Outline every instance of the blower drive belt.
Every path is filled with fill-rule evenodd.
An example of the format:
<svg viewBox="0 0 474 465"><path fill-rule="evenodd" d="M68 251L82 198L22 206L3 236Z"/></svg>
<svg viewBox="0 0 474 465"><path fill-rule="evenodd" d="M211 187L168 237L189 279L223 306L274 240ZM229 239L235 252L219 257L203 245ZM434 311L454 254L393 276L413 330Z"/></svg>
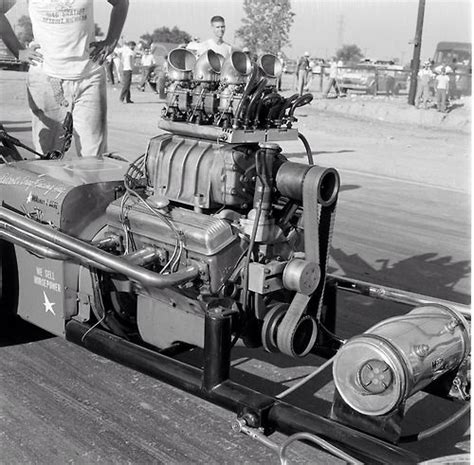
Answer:
<svg viewBox="0 0 474 465"><path fill-rule="evenodd" d="M307 347L299 353L294 352L294 337L299 325L303 319L308 318L305 314L310 300L316 310L316 319L320 316L326 280L327 269L334 222L337 199L337 193L329 205L321 205L318 223L318 201L320 185L324 171L320 167L314 166L308 170L303 182L303 211L304 229L305 259L318 264L320 268L320 280L314 293L309 296L300 293L296 293L287 312L278 327L277 336L277 344L280 351L293 357L306 355L315 343L316 333L310 337Z"/></svg>

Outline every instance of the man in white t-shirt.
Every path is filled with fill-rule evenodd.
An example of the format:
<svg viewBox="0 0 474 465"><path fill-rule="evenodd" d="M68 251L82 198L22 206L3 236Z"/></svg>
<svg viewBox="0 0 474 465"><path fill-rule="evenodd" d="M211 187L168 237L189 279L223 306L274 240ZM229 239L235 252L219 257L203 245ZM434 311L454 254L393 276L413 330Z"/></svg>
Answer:
<svg viewBox="0 0 474 465"><path fill-rule="evenodd" d="M130 41L122 47L121 53L121 57L123 80L123 85L119 99L123 103L134 103L131 99L131 92L130 92L132 77L132 73L134 65L136 53L135 50L136 44L134 41Z"/></svg>
<svg viewBox="0 0 474 465"><path fill-rule="evenodd" d="M140 84L138 85L138 89L143 92L145 91L145 87L150 78L151 74L154 69L156 63L153 55L150 51L150 48L146 47L143 52L141 59L141 63L142 71Z"/></svg>
<svg viewBox="0 0 474 465"><path fill-rule="evenodd" d="M339 69L340 67L338 62L333 57L330 62L329 71L329 77L325 92L324 93L324 98L328 98L329 94L333 87L336 93L337 98L341 95L341 91L339 87L338 82ZM320 71L323 72L323 70Z"/></svg>
<svg viewBox="0 0 474 465"><path fill-rule="evenodd" d="M415 98L415 104L416 108L420 107L421 103L423 103L423 106L426 110L428 107L428 101L430 97L430 86L431 82L435 75L431 69L431 63L428 59L427 61L425 61L422 69L418 71L417 82L417 90Z"/></svg>
<svg viewBox="0 0 474 465"><path fill-rule="evenodd" d="M435 79L436 83L437 105L437 110L440 112L446 112L446 102L447 92L449 88L449 83L450 79L445 67L442 67L440 71L442 74L437 75Z"/></svg>
<svg viewBox="0 0 474 465"><path fill-rule="evenodd" d="M199 56L203 54L206 51L210 49L217 53L221 55L226 59L229 57L232 51L232 47L229 43L225 42L223 38L225 33L225 19L221 16L213 16L211 19L211 27L215 36L199 44L196 50L196 54Z"/></svg>
<svg viewBox="0 0 474 465"><path fill-rule="evenodd" d="M93 0L28 0L28 8L35 40L28 48L18 47L13 52L20 60L30 64L27 87L29 105L32 112L32 135L36 150L43 153L61 149L63 131L62 124L67 113L71 111L73 119L74 137L78 155L85 157L99 156L107 150L106 106L106 82L105 71L102 65L108 55L112 53L119 39L128 11L128 0L107 0L112 6L111 18L105 41L95 41L95 25L93 11Z"/></svg>

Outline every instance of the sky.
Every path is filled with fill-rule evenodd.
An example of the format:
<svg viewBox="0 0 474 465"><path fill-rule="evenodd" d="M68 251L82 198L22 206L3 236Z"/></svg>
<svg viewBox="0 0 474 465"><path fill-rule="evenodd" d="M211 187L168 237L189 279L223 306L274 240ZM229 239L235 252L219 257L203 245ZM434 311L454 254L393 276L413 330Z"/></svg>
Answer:
<svg viewBox="0 0 474 465"><path fill-rule="evenodd" d="M291 7L295 15L290 34L291 46L283 48L288 57L297 57L308 51L313 57L330 57L343 44L357 44L367 58L388 59L397 58L404 63L410 61L414 47L408 43L415 37L418 0L291 0ZM130 0L130 7L123 35L125 40L137 40L144 33L152 33L155 28L176 26L192 35L205 39L211 36L209 20L213 15L222 15L226 20L226 40L237 46L241 45L235 39L235 31L241 26L244 15L243 0ZM432 57L437 43L441 41L472 42L472 8L470 0L426 0L421 54L423 60ZM103 31L107 30L111 7L107 0L94 0L95 19ZM17 0L20 5L27 0Z"/></svg>

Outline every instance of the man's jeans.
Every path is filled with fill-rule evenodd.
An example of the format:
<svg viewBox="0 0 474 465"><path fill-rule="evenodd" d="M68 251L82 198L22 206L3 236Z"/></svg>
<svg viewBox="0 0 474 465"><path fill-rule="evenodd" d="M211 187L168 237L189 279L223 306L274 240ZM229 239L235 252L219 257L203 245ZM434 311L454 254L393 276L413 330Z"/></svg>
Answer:
<svg viewBox="0 0 474 465"><path fill-rule="evenodd" d="M447 89L437 89L437 107L438 111L445 112L446 110L446 105Z"/></svg>
<svg viewBox="0 0 474 465"><path fill-rule="evenodd" d="M62 141L61 137L64 133L62 124L68 111L72 113L73 121L74 139L78 156L87 157L99 157L107 150L107 115L106 84L105 71L102 67L94 73L86 78L75 80L63 80L49 77L38 67L30 66L27 83L29 104L32 114L32 131L33 141L36 151L43 153L54 150L60 150L62 146Z"/></svg>
<svg viewBox="0 0 474 465"><path fill-rule="evenodd" d="M132 71L130 70L126 70L124 71L123 72L123 85L119 99L123 102L124 101L128 103L131 102L131 94L130 90L132 78Z"/></svg>
<svg viewBox="0 0 474 465"><path fill-rule="evenodd" d="M297 89L300 96L303 94L305 86L306 86L308 72L305 70L298 70L297 73L298 80Z"/></svg>
<svg viewBox="0 0 474 465"><path fill-rule="evenodd" d="M426 108L428 104L428 101L430 97L430 88L429 83L424 83L418 82L417 91L417 93L415 99L415 105L418 107L422 102L424 106Z"/></svg>

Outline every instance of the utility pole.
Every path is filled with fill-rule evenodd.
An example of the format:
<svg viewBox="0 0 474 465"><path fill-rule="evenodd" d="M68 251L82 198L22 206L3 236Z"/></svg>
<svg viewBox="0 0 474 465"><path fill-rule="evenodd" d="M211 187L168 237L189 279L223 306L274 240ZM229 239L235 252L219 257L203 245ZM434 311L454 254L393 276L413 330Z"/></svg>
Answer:
<svg viewBox="0 0 474 465"><path fill-rule="evenodd" d="M424 13L426 0L419 0L417 21L416 28L415 38L413 42L414 47L411 68L411 77L409 93L408 98L408 104L413 105L415 104L415 99L417 84L417 79L419 68L421 50L422 36Z"/></svg>
<svg viewBox="0 0 474 465"><path fill-rule="evenodd" d="M343 46L344 28L344 16L341 14L338 19L338 33L337 42L338 48L341 48Z"/></svg>

